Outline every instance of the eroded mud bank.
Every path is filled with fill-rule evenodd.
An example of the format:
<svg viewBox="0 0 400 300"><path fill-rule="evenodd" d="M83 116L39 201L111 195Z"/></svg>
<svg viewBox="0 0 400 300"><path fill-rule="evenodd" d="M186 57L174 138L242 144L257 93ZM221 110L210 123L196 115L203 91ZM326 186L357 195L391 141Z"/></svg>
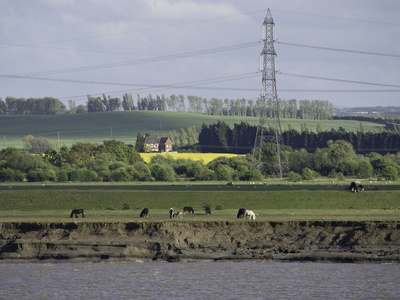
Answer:
<svg viewBox="0 0 400 300"><path fill-rule="evenodd" d="M390 224L346 222L192 222L87 223L83 222L71 223L0 223L0 261L66 260L99 261L162 261L221 260L250 259L280 260L289 261L293 260L345 262L400 262L400 224Z"/></svg>

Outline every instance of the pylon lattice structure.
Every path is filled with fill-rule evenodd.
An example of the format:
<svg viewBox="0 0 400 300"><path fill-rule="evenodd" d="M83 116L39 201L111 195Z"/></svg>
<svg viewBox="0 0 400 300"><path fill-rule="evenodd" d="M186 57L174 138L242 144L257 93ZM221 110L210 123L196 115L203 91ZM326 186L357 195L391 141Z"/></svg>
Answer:
<svg viewBox="0 0 400 300"><path fill-rule="evenodd" d="M275 34L275 25L269 8L262 26L262 39L264 42L264 47L260 56L260 70L262 74L261 95L259 111L260 111L253 151L252 162L253 169L256 168L262 171L266 164L271 164L277 174L282 178L284 174L288 173L288 164L284 145L281 133L282 133L279 115L279 106L277 94L276 76L277 66L277 56L274 48ZM262 143L268 142L275 146L276 156L277 157L268 162L262 162ZM269 102L270 116L273 126L273 134L266 135L264 131L267 117L267 101Z"/></svg>

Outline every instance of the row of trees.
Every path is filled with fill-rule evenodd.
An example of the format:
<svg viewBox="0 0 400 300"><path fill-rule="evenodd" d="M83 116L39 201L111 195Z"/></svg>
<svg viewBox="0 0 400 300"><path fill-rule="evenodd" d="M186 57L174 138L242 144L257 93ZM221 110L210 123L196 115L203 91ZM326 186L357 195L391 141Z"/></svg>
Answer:
<svg viewBox="0 0 400 300"><path fill-rule="evenodd" d="M263 174L257 169L251 167L251 153L244 157L232 158L220 157L205 165L200 162L184 159L174 159L168 156L155 156L150 163L146 164L134 148L116 140L108 140L99 145L88 143L75 143L71 148L63 147L58 151L50 147L45 153L38 155L32 155L25 151L14 148L7 148L0 151L0 181L57 181L61 182L70 181L164 181L187 180L222 180L226 181L237 180L247 181L260 180L269 175L275 175L273 164L277 155L272 144L263 143L262 159L264 163ZM296 150L287 147L286 154L288 158L290 172L289 179L294 181L301 180L311 180L320 175L341 179L345 176L355 176L359 178L370 178L374 176L388 180L397 180L400 172L400 153L383 155L373 152L363 155L357 154L349 142L343 140L331 141L325 147L311 153L304 149Z"/></svg>
<svg viewBox="0 0 400 300"><path fill-rule="evenodd" d="M109 140L100 145L88 143L77 143L70 148L62 147L59 151L49 148L44 154L32 155L25 151L14 148L7 148L0 151L0 181L22 181L26 180L31 182L42 181L57 181L61 182L72 181L101 181L105 182L120 181L164 181L187 180L259 180L263 178L259 170L251 170L250 163L246 158L231 159L221 158L205 165L200 162L184 159L175 160L170 157L158 156L154 157L150 163L146 164L134 148L115 140Z"/></svg>
<svg viewBox="0 0 400 300"><path fill-rule="evenodd" d="M7 97L4 102L0 97L0 115L33 115L56 114L63 114L68 112L66 106L58 99L50 97L40 98L27 98L29 99L21 98Z"/></svg>
<svg viewBox="0 0 400 300"><path fill-rule="evenodd" d="M334 113L333 104L328 101L318 100L278 100L278 103L274 103L270 100L263 106L260 99L256 100L236 99L225 99L211 98L210 100L197 96L172 95L168 97L164 95L154 97L150 94L145 97L137 96L136 105L131 93L125 93L122 98L107 96L104 94L100 97L87 96L87 105L76 105L74 100L68 100L68 109L60 100L48 97L44 98L21 98L7 97L4 102L0 97L0 115L26 115L76 113L120 111L139 110L162 111L185 112L209 115L258 117L262 114L268 117L272 117L274 111L278 110L279 115L283 118L295 118L321 120L331 118Z"/></svg>
<svg viewBox="0 0 400 300"><path fill-rule="evenodd" d="M168 97L164 95L154 97L150 94L144 98L137 94L137 105L135 106L132 95L127 93L123 97L122 101L118 98L105 97L94 97L88 96L88 112L98 112L114 110L139 110L162 111L185 112L209 115L234 116L245 116L256 117L262 114L268 117L272 117L274 111L278 110L279 115L284 118L295 118L319 120L323 120L331 118L334 113L334 109L333 104L328 101L318 100L300 100L298 103L296 99L288 100L278 100L278 103L268 100L264 107L260 99L256 100L236 99L225 99L211 98L210 100L197 96L190 95L186 97L183 94L178 96L173 94Z"/></svg>
<svg viewBox="0 0 400 300"><path fill-rule="evenodd" d="M348 132L341 127L337 130L333 129L329 131L322 131L321 127L317 128L317 132L310 131L306 124L302 123L300 132L296 130L289 124L288 129L282 132L282 137L284 144L294 149L306 149L307 151L314 152L319 148L326 147L328 140L347 140L358 153L364 153L375 152L383 154L388 153L395 153L400 151L400 133L393 131L384 131L375 133L371 132L365 132L360 122L360 129L356 132ZM209 125L203 124L199 137L199 146L202 152L225 153L236 153L240 154L247 153L254 147L254 139L256 135L257 126L251 126L246 122L242 122L234 125L232 129L223 121L218 121L218 123ZM274 136L274 129L272 125L264 130L265 136Z"/></svg>

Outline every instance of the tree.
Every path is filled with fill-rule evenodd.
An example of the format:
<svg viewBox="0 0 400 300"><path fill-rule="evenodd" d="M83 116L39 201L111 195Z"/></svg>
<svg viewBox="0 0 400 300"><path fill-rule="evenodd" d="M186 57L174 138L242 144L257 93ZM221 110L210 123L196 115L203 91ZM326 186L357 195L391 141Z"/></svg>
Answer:
<svg viewBox="0 0 400 300"><path fill-rule="evenodd" d="M333 170L337 172L341 172L346 175L355 175L356 170L357 166L356 155L352 145L348 142L343 140L339 140L335 141L331 140L327 142L328 148L317 149L313 157L314 162L316 169L320 171L320 174L327 175Z"/></svg>
<svg viewBox="0 0 400 300"><path fill-rule="evenodd" d="M198 143L198 136L196 131L196 127L194 126L190 127L189 127L187 131L187 135L188 145L194 145Z"/></svg>
<svg viewBox="0 0 400 300"><path fill-rule="evenodd" d="M135 145L135 150L138 152L144 152L144 139L141 133L139 132L138 132Z"/></svg>
<svg viewBox="0 0 400 300"><path fill-rule="evenodd" d="M75 114L77 111L77 107L75 101L72 100L68 100L69 112L71 114Z"/></svg>
<svg viewBox="0 0 400 300"><path fill-rule="evenodd" d="M187 135L184 129L182 128L180 129L179 140L180 146L183 147L187 145Z"/></svg>
<svg viewBox="0 0 400 300"><path fill-rule="evenodd" d="M53 148L53 146L46 138L42 137L35 137L31 135L28 135L24 137L23 142L23 148L24 150L29 152L30 153L44 153L47 149L52 148Z"/></svg>
<svg viewBox="0 0 400 300"><path fill-rule="evenodd" d="M92 158L94 157L96 146L91 143L87 143L79 142L71 146L69 153L68 154L68 162L72 164L80 164L86 162Z"/></svg>
<svg viewBox="0 0 400 300"><path fill-rule="evenodd" d="M88 111L86 106L81 104L82 105L78 105L76 111L76 113L87 113Z"/></svg>

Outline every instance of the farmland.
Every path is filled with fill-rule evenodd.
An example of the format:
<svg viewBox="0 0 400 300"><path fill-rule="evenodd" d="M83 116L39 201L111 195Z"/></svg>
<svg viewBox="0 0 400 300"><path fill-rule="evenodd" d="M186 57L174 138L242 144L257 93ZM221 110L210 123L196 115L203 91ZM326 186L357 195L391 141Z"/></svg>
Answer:
<svg viewBox="0 0 400 300"><path fill-rule="evenodd" d="M168 136L170 131L176 130L179 134L180 128L186 129L193 126L200 132L202 123L213 124L222 119L231 127L236 123L247 122L251 125L257 125L258 119L254 117L208 116L186 113L144 111L123 111L119 112L93 113L80 114L20 116L0 116L0 149L11 147L22 148L23 138L27 135L40 136L44 137L54 144L70 146L78 142L100 143L105 140L112 139L120 140L128 144L135 144L137 133L164 136ZM302 123L306 123L310 130L315 131L319 122L323 130L337 129L341 127L348 131L356 131L360 126L360 121L328 120L321 120L281 119L282 129L287 128L289 123L297 130L300 130ZM365 131L376 132L383 124L368 122L363 122Z"/></svg>
<svg viewBox="0 0 400 300"><path fill-rule="evenodd" d="M223 156L228 158L233 157L244 157L244 155L229 154L213 153L140 153L141 156L143 160L147 163L149 163L153 157L158 156L156 155L161 155L165 157L170 157L174 159L189 159L195 161L200 161L206 164L219 157Z"/></svg>

